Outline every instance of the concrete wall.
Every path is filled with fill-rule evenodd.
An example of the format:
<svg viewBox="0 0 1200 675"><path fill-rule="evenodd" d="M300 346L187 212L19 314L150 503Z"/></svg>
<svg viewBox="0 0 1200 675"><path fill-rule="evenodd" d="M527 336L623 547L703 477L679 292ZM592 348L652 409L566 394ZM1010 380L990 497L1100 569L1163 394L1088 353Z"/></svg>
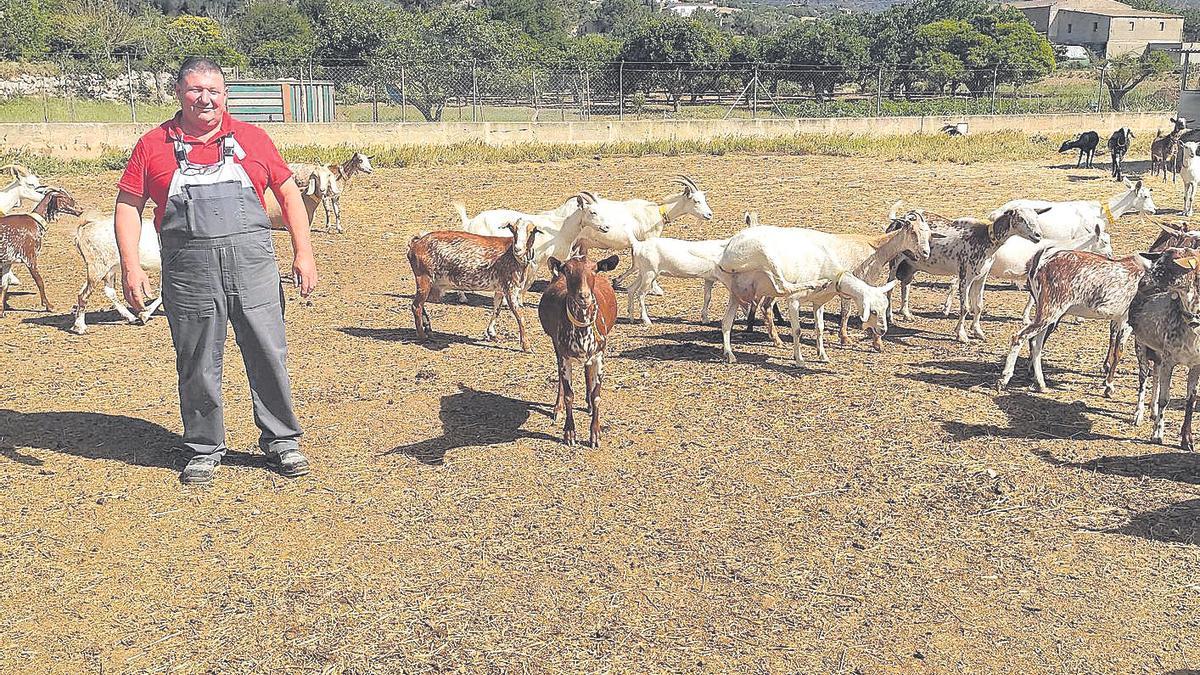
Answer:
<svg viewBox="0 0 1200 675"><path fill-rule="evenodd" d="M804 133L826 133L884 135L939 132L948 123L967 122L970 133L1010 130L1032 133L1075 133L1093 128L1106 136L1115 128L1128 125L1136 134L1153 133L1156 128L1166 128L1169 115L1164 113L1105 113L1002 116L958 116L728 120L650 120L522 123L518 122L350 124L263 124L278 146L305 145L393 146L416 145L444 145L462 142L481 142L493 145L524 143L608 143L657 140L705 140L729 136L773 137ZM46 153L66 159L98 157L108 149L128 150L152 124L106 123L43 123L35 124L0 124L0 147Z"/></svg>

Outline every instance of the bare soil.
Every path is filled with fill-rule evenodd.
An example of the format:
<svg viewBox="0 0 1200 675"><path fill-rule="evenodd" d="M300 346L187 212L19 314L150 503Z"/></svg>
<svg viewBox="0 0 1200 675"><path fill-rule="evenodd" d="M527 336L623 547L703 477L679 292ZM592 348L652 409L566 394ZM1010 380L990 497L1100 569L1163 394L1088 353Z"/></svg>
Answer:
<svg viewBox="0 0 1200 675"><path fill-rule="evenodd" d="M448 200L463 197L472 212L493 205L548 209L581 188L620 197L665 194L671 174L688 173L707 189L715 220L671 223L669 237L724 237L739 229L742 210L758 210L764 223L876 232L894 199L953 215L981 215L1012 197L1102 198L1118 191L1105 172L1026 162L958 166L841 158L745 156L565 160L558 163L380 170L351 186L344 201L345 235L315 235L322 282L310 306L289 293L290 365L314 474L295 481L276 476L257 454L244 371L230 336L225 389L231 451L213 487L184 489L175 477L187 458L169 451L180 432L170 337L165 319L129 327L112 310L93 315L90 335L65 332L82 273L70 218L51 227L42 258L56 312L40 314L28 274L0 328L0 672L51 672L752 671L759 672L1166 672L1199 663L1200 459L1175 447L1182 411L1170 410L1167 447L1148 444L1149 425L1133 429L1134 363L1127 355L1114 400L1102 399L1100 371L1108 327L1100 322L1062 325L1047 345L1047 375L1060 389L1030 394L1022 360L1010 393L991 392L1025 296L1004 283L988 291L987 341L959 345L941 312L942 279L915 290L916 321L895 325L879 355L853 331L851 344L798 368L760 332L735 336L736 365L722 362L718 326L699 323L700 284L666 279L666 297L652 299L653 328L622 322L612 343L603 394L604 446L569 450L549 418L555 359L531 306L525 312L535 351L520 353L511 316L503 317L501 343L481 341L491 299L431 305L435 342L414 343L406 246L415 231L454 227ZM1119 255L1147 246L1157 231L1154 218L1129 216L1112 230ZM95 209L110 208L117 174L60 180ZM1169 215L1182 204L1178 187L1153 178L1158 204ZM804 355L815 359L810 320L805 316Z"/></svg>

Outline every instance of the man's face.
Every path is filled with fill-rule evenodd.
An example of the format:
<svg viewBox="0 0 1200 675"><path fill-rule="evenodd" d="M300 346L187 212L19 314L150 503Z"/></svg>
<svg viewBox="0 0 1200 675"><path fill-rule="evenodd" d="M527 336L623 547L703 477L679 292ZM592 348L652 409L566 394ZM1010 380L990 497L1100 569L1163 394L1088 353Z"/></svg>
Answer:
<svg viewBox="0 0 1200 675"><path fill-rule="evenodd" d="M208 127L219 123L224 113L226 93L225 83L222 74L215 72L202 71L188 73L176 86L176 94L185 118L202 126Z"/></svg>

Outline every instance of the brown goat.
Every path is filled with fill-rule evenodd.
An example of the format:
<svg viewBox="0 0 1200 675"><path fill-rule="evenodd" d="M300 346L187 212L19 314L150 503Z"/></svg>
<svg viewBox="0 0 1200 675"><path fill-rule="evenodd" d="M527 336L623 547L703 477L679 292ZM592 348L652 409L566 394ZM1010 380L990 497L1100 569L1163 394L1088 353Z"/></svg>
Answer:
<svg viewBox="0 0 1200 675"><path fill-rule="evenodd" d="M1169 171L1176 176L1180 171L1178 146L1180 138L1185 131L1186 119L1182 118L1170 118L1174 126L1170 133L1163 135L1156 130L1156 136L1151 145L1151 161L1150 168L1152 177L1161 169L1164 181Z"/></svg>
<svg viewBox="0 0 1200 675"><path fill-rule="evenodd" d="M514 233L512 238L484 236L460 231L438 231L414 237L409 247L408 257L417 284L412 305L418 340L425 341L433 330L424 304L429 300L439 300L444 290L475 291L492 291L494 295L493 315L483 337L490 340L496 340L496 328L502 301L506 301L517 322L522 350L528 352L530 348L520 311L520 293L530 269L529 263L537 230L529 221L523 219L505 226Z"/></svg>
<svg viewBox="0 0 1200 675"><path fill-rule="evenodd" d="M44 283L38 268L38 256L49 222L53 222L61 212L79 217L82 212L71 195L64 190L53 188L48 190L31 212L0 217L0 277L6 275L15 263L25 264L38 288L45 311L54 311L47 297ZM7 305L7 284L0 282L0 317L4 316Z"/></svg>
<svg viewBox="0 0 1200 675"><path fill-rule="evenodd" d="M598 449L600 442L600 414L599 403L603 372L603 356L607 343L607 337L617 318L616 297L609 278L597 274L615 269L620 261L616 254L594 263L580 256L563 262L551 257L549 263L554 276L541 297L538 308L540 323L553 342L557 362L559 386L554 410L555 422L561 421L565 409L564 443L573 447L577 438L573 414L574 391L571 383L575 361L582 362L585 372L586 398L591 415L589 446Z"/></svg>

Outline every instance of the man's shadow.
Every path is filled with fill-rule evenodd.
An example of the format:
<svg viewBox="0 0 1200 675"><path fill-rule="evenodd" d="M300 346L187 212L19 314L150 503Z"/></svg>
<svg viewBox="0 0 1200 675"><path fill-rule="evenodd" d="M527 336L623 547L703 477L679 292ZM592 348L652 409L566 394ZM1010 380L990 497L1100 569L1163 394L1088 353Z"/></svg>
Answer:
<svg viewBox="0 0 1200 675"><path fill-rule="evenodd" d="M40 466L43 462L35 457L21 453L15 448L22 447L42 449L70 454L88 459L112 459L139 466L166 468L174 467L174 458L166 452L179 443L180 437L161 426L138 418L90 412L53 412L27 413L0 408L0 456L28 466Z"/></svg>
<svg viewBox="0 0 1200 675"><path fill-rule="evenodd" d="M446 453L465 446L478 445L484 446L506 443L522 438L558 441L556 437L544 433L521 430L521 426L528 420L531 409L550 415L547 411L536 408L529 402L489 392L476 390L460 384L458 393L447 395L441 399L439 415L443 428L442 436L394 448L384 454L403 454L428 465L440 465L444 463Z"/></svg>
<svg viewBox="0 0 1200 675"><path fill-rule="evenodd" d="M181 445L181 436L157 424L141 419L120 415L76 411L28 413L0 408L0 457L28 466L40 466L45 463L39 458L20 452L17 448L34 448L69 454L86 459L120 461L135 466L180 470L190 457L190 452L170 452ZM265 457L260 454L239 452L230 450L222 461L224 465L266 467Z"/></svg>

